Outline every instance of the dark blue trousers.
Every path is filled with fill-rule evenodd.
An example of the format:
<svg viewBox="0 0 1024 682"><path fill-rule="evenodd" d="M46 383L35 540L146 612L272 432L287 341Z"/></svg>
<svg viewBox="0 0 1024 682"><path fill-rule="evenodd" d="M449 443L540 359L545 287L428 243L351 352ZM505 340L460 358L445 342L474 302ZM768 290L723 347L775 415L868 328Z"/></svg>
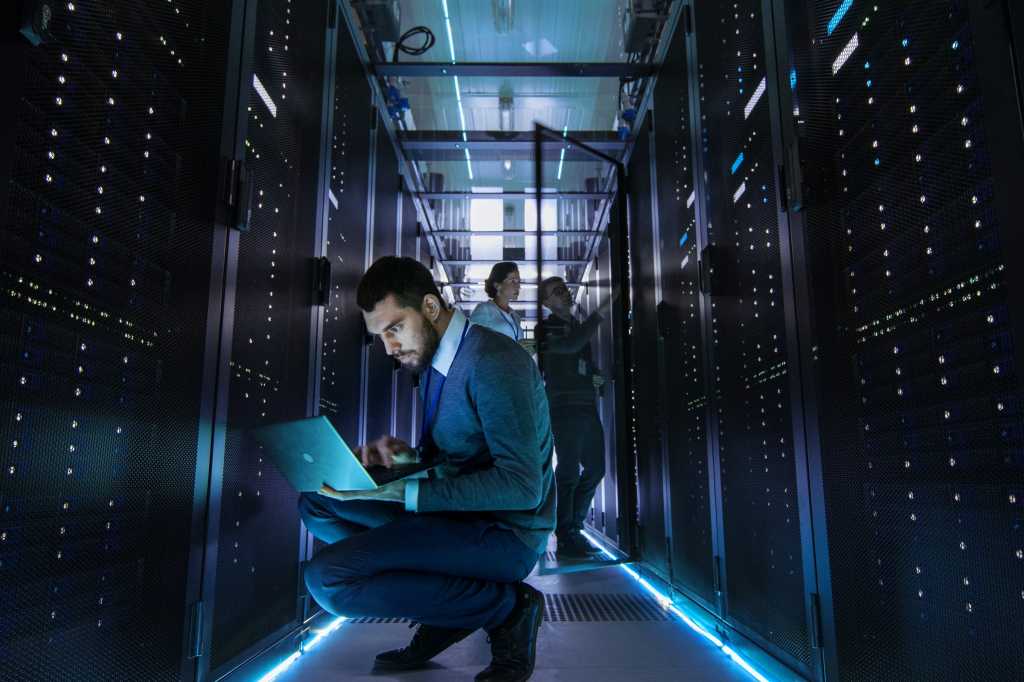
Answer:
<svg viewBox="0 0 1024 682"><path fill-rule="evenodd" d="M512 531L498 527L494 522L464 514L417 514L406 512L401 504L370 501L339 501L313 493L301 495L299 504L302 520L316 537L331 544L320 551L305 567L305 580L310 593L323 608L332 613L352 617L404 617L419 623L449 628L492 629L507 619L517 601L515 583L523 580L532 570L540 556L521 542Z"/></svg>

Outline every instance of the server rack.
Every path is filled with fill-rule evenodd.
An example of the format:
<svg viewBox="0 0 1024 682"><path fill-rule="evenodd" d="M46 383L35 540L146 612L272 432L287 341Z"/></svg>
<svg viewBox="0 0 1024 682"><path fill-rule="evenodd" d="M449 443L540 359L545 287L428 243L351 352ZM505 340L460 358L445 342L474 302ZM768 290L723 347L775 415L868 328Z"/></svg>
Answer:
<svg viewBox="0 0 1024 682"><path fill-rule="evenodd" d="M708 442L710 509L690 519L691 556L670 566L669 580L681 593L718 614L730 635L749 639L803 675L818 679L1019 678L1021 654L1020 484L1019 345L1021 272L1007 256L1019 249L1010 189L1022 159L1018 11L1008 4L973 2L862 4L848 1L775 1L721 8L700 6L683 21L690 92L663 70L654 93L655 132L677 117L694 127L692 142L693 213L674 209L685 197L664 187L680 157L665 143L655 146L663 295L659 330L681 328L668 298L679 284L696 323L684 328L691 342L667 366L675 397L659 420L669 444L669 485L671 494L673 546L681 538L677 512L705 480L689 449L693 442ZM712 387L708 420L685 441L677 433L678 395L701 397L701 369ZM754 384L721 362L743 367L750 339L777 370L764 377L776 404L762 406ZM759 429L787 441L786 450L743 438ZM667 238L670 229L686 231L692 214L695 234L678 243ZM713 559L709 557L701 526L710 521ZM744 412L751 406L765 408L759 424ZM769 523L768 501L785 515ZM716 603L709 599L708 572L715 581ZM760 521L747 513L763 502ZM664 561L654 553L653 575ZM684 574L681 567L711 567ZM757 592L771 599L758 606Z"/></svg>
<svg viewBox="0 0 1024 682"><path fill-rule="evenodd" d="M216 392L230 249L244 220L218 190L223 158L236 158L243 2L180 2L172 5L121 2L102 6L70 3L54 6L42 44L33 46L6 32L4 87L13 104L5 108L2 191L3 335L3 480L2 559L5 621L1 627L5 673L13 679L65 676L170 679L193 676L199 654L206 510L210 500L210 463L215 453Z"/></svg>
<svg viewBox="0 0 1024 682"><path fill-rule="evenodd" d="M1021 247L1013 201L1022 156L1020 105L1014 65L1020 59L1010 29L1014 12L1008 3L954 2L851 6L834 2L776 3L778 74L783 125L777 153L785 171L796 317L791 326L800 342L789 354L802 365L816 558L822 586L822 636L827 674L835 679L898 678L1017 679L1021 677L1024 566L1020 534L1021 427L1020 394L1021 272L1010 256Z"/></svg>
<svg viewBox="0 0 1024 682"><path fill-rule="evenodd" d="M692 21L685 21L673 36L653 93L653 130L660 144L653 146L653 188L658 213L653 224L657 224L661 295L656 304L656 320L659 342L657 372L660 377L663 429L662 439L665 449L668 510L669 583L709 611L717 611L712 495L715 485L713 461L709 459L709 447L713 438L708 432L710 402L705 354L708 347L705 331L706 302L702 292L699 258L704 238L698 227L696 182L698 157L693 154L694 107L690 104L692 81L689 71Z"/></svg>
<svg viewBox="0 0 1024 682"><path fill-rule="evenodd" d="M286 0L260 0L247 7L253 22L244 51L243 77L247 84L244 168L251 198L249 228L239 241L234 289L233 331L225 421L224 452L219 504L211 507L211 524L219 522L216 561L206 569L216 575L215 594L206 602L213 615L209 663L213 672L233 668L250 650L295 628L302 619L299 522L294 490L275 468L269 465L247 433L258 425L310 416L310 359L314 341L312 321L317 314L312 288L314 259L321 252L315 222L325 198L319 193L325 150L321 148L328 2L294 5ZM313 40L296 40L299 35L312 36Z"/></svg>
<svg viewBox="0 0 1024 682"><path fill-rule="evenodd" d="M636 329L648 332L636 334L634 342L636 371L632 398L636 417L633 448L636 453L638 485L639 547L649 568L667 579L669 572L669 553L666 539L669 535L669 519L666 510L664 432L658 425L665 422L662 412L665 408L664 397L659 390L662 360L660 331L658 327L658 308L661 298L659 239L655 214L659 208L654 201L652 163L652 146L654 142L653 116L649 114L640 125L633 152L627 165L631 267L630 280Z"/></svg>

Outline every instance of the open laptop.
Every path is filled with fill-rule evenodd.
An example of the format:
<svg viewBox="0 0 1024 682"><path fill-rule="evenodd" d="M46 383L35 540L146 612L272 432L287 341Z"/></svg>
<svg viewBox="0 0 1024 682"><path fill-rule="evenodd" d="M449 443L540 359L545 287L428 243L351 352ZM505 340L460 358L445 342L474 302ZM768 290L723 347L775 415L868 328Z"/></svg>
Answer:
<svg viewBox="0 0 1024 682"><path fill-rule="evenodd" d="M325 416L321 416L276 424L253 430L251 434L298 492L318 492L324 483L339 491L372 490L386 484L430 469L434 465L424 463L402 464L389 468L381 466L365 467L358 457L344 441Z"/></svg>

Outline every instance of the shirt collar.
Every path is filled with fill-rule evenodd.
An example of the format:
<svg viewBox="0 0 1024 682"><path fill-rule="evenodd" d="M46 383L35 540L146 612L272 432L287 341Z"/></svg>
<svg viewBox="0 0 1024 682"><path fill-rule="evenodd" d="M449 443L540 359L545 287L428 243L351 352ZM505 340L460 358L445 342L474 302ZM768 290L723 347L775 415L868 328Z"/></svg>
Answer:
<svg viewBox="0 0 1024 682"><path fill-rule="evenodd" d="M446 378L453 363L463 337L464 329L471 324L464 314L460 310L455 309L446 331L442 337L432 362L432 367Z"/></svg>

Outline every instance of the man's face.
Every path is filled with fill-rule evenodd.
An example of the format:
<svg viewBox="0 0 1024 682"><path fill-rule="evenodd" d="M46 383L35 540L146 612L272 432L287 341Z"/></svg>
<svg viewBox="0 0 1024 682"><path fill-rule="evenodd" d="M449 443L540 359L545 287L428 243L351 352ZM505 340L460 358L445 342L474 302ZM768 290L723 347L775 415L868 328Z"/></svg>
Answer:
<svg viewBox="0 0 1024 682"><path fill-rule="evenodd" d="M563 280L559 279L548 285L544 302L543 303L553 310L557 310L562 311L570 309L572 305L572 299L570 291Z"/></svg>
<svg viewBox="0 0 1024 682"><path fill-rule="evenodd" d="M400 305L394 295L390 295L378 302L372 312L363 312L367 328L370 333L381 338L387 354L400 362L403 367L418 374L429 368L439 344L439 336L423 311Z"/></svg>

